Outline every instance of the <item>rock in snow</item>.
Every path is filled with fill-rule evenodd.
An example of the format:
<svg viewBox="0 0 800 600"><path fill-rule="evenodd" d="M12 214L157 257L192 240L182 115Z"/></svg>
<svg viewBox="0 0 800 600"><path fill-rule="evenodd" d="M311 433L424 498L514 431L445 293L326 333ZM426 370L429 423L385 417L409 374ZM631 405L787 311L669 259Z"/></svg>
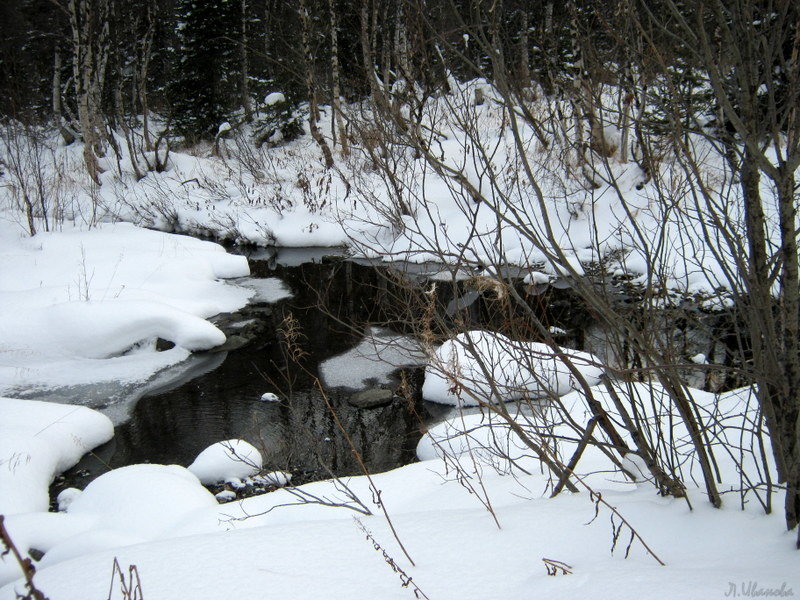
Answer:
<svg viewBox="0 0 800 600"><path fill-rule="evenodd" d="M392 402L393 393L391 389L371 389L362 391L355 394L349 398L348 403L357 408L373 408L387 405Z"/></svg>

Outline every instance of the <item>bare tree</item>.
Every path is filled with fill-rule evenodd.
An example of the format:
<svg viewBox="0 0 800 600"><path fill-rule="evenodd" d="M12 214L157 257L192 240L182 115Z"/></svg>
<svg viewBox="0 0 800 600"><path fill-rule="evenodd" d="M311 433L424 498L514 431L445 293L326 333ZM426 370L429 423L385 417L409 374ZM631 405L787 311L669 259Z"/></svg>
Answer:
<svg viewBox="0 0 800 600"><path fill-rule="evenodd" d="M689 54L690 63L698 69L712 93L719 121L714 128L700 128L699 116L684 105L683 112L690 115L689 126L701 131L727 157L731 173L737 182L744 211L744 238L724 234L730 219L718 196L698 179L692 189L700 208L712 219L705 235L722 245L721 251L736 257L736 265L726 273L726 286L736 293L738 316L744 324L750 377L756 384L760 404L765 416L780 479L787 487L785 514L789 530L800 523L800 320L800 274L798 270L797 217L798 193L795 174L800 164L800 18L797 5L790 2L750 2L717 0L713 2L661 2L664 12L650 11L645 3L639 26L646 38L648 48L660 58L663 71L669 64L656 36L676 39ZM698 174L698 155L690 145L678 143L676 149L685 167ZM670 125L685 135L685 123L673 112ZM763 178L769 182L770 192L764 195Z"/></svg>
<svg viewBox="0 0 800 600"><path fill-rule="evenodd" d="M731 302L735 308L731 322L746 326L729 334L734 345L715 336L710 347L727 346L725 363L704 366L709 383L719 371L743 376L755 389L787 493L787 527L797 526L797 445L798 303L795 172L798 166L798 80L796 10L783 3L753 13L752 3L665 3L670 19L628 2L591 9L592 24L614 52L589 51L585 35L593 31L573 2L572 24L580 82L563 84L560 98L530 99L520 92L503 51L497 6L475 1L463 13L451 2L452 19L486 59L487 69L466 55L461 44L429 24L428 31L446 55L466 63L471 73L493 82L489 104L472 102L470 83L438 99L405 97L413 114L441 115L417 127L383 127L380 144L405 167L389 169L390 160L372 161L386 175L388 198L399 198L393 211L406 216L394 231L403 256L424 253L471 273L481 272L509 305L503 314L524 321L524 329L509 337L525 360L535 362L526 347L530 339L545 343L576 380L598 425L574 422L576 437L619 457L638 455L660 491L682 497L694 463L711 504L721 506L719 460L746 452L758 466L739 494L755 494L768 512L774 488L759 415L746 426L747 442L730 443L725 417L698 403L687 387L687 376L698 368L673 332L675 323L661 318L692 319L690 312L663 313L674 301L675 274L671 263L679 260L687 277L704 276L719 289L718 303ZM606 402L601 400L509 274L509 263L519 264L528 272L548 265L555 278L565 280L610 334L615 346L606 366L612 377ZM670 48L678 35L680 48L690 48L692 67L712 91L721 122L709 127L689 96L676 88L680 54ZM598 222L595 204L611 195L618 212L615 231L598 233L579 245L568 238L572 221ZM514 431L559 480L570 481L571 459L552 454L548 444L521 428ZM622 310L612 291L621 287L613 269L640 271L641 281L626 288L637 297L637 311ZM424 183L428 176L441 179L460 213L443 218ZM646 207L633 198L620 177L623 170L637 175L636 185L653 194ZM372 108L388 124L409 118L379 95ZM467 344L466 350L483 365L485 379L493 385L492 358ZM502 417L507 409L491 395L472 400ZM441 325L445 340L469 327L457 320ZM758 181L762 173L769 178L775 193L773 206ZM722 174L707 164L710 157L730 157ZM370 13L362 9L362 43L368 56L370 38L364 34ZM384 214L392 209L374 201L380 194L361 196ZM618 18L633 35L614 39ZM737 228L738 209L747 214L745 230ZM733 57L722 57L723 49L740 44ZM421 328L422 339L443 334ZM675 445L679 429L689 446ZM593 262L593 276L586 276L586 263ZM392 253L385 244L370 250ZM455 387L460 375L449 370ZM768 78L780 73L779 85ZM559 160L565 169L552 170Z"/></svg>
<svg viewBox="0 0 800 600"><path fill-rule="evenodd" d="M89 175L96 184L100 183L99 175L102 171L97 158L104 156L104 120L102 110L102 94L109 54L111 0L67 0L64 5L59 4L68 17L71 34L73 77L76 94L80 131L84 146L84 161Z"/></svg>
<svg viewBox="0 0 800 600"><path fill-rule="evenodd" d="M313 22L308 6L308 0L300 0L299 8L302 26L302 35L305 64L306 84L309 102L309 127L311 135L322 152L326 169L332 168L334 164L333 156L329 146L318 124L320 118L315 71L316 67L315 61L316 55L312 41L314 35Z"/></svg>

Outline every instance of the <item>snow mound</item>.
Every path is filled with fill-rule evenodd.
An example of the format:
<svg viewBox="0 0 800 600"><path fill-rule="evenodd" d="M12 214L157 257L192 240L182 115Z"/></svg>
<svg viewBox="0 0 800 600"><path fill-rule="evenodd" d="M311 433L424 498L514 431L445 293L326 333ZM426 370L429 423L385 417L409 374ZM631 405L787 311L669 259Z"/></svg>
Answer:
<svg viewBox="0 0 800 600"><path fill-rule="evenodd" d="M49 505L48 487L56 475L73 466L88 451L114 437L112 422L105 416L87 407L5 398L0 398L0 514L8 515L47 510Z"/></svg>
<svg viewBox="0 0 800 600"><path fill-rule="evenodd" d="M138 464L112 470L91 482L81 494L74 498L67 510L67 515L85 515L94 518L99 529L109 529L134 535L147 539L153 539L179 522L182 518L193 510L216 505L215 497L201 486L197 477L184 467L175 465Z"/></svg>
<svg viewBox="0 0 800 600"><path fill-rule="evenodd" d="M0 391L13 396L13 390L37 387L59 387L109 381L142 381L165 368L186 359L189 353L224 344L225 336L205 319L222 312L231 312L245 305L254 291L218 281L250 274L246 258L227 254L220 245L182 236L151 231L124 224L102 225L87 232L76 229L24 238L0 225L0 314L16 315L15 319L4 319L0 325ZM175 348L156 353L155 341L158 337L174 342Z"/></svg>
<svg viewBox="0 0 800 600"><path fill-rule="evenodd" d="M284 94L280 92L272 92L265 97L264 102L266 106L272 106L281 103L285 103L286 99Z"/></svg>
<svg viewBox="0 0 800 600"><path fill-rule="evenodd" d="M258 473L262 467L262 456L256 448L244 440L234 439L216 443L203 450L188 468L203 484L212 484L228 480L246 478Z"/></svg>
<svg viewBox="0 0 800 600"><path fill-rule="evenodd" d="M113 300L106 302L72 302L54 305L45 309L36 309L22 313L20 319L0 324L0 336L22 351L43 356L71 356L96 359L110 358L121 354L142 341L163 338L191 351L205 350L225 343L225 335L213 325L204 319L173 308L165 304L143 301L136 302ZM29 338L30 327L40 333L34 340Z"/></svg>
<svg viewBox="0 0 800 600"><path fill-rule="evenodd" d="M475 406L482 403L562 395L581 386L576 370L590 386L598 383L603 369L598 359L591 354L567 349L556 350L543 343L514 341L498 333L483 331L470 331L458 335L438 348L426 369L422 393L425 400L452 405Z"/></svg>

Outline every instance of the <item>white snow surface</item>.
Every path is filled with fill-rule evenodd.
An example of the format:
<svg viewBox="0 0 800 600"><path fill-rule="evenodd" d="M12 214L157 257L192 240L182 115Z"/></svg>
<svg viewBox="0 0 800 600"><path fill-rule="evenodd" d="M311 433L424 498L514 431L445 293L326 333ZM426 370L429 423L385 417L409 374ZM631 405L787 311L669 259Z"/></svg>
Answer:
<svg viewBox="0 0 800 600"><path fill-rule="evenodd" d="M694 510L680 499L660 497L649 483L627 481L595 447L587 449L576 471L629 521L666 566L662 567L635 540L626 559L624 546L610 552L614 533L607 510L601 505L595 520L595 504L586 492L548 498L549 477L537 468L538 461L516 441L510 429L488 415L458 413L448 421L453 448L446 463L434 451L424 461L371 477L415 566L408 562L379 511L365 476L309 484L301 488L313 497L336 503L346 502L343 483L376 514L358 517L379 545L429 598L528 599L533 590L552 598L607 597L629 599L649 597L654 589L671 597L698 599L723 597L733 583L755 581L763 589L800 589L794 534L786 532L780 514L764 516L752 502L740 511L737 494L725 495L722 510L711 509L698 488L688 489ZM178 466L136 465L104 474L73 500L66 513L31 513L9 517L7 527L23 551L33 547L47 552L39 564L35 582L50 597L65 600L107 596L114 557L125 570L135 564L148 598L157 600L188 596L200 600L225 597L233 581L268 590L274 596L307 599L348 597L357 599L408 598L410 593L353 520L354 512L342 506L299 503L297 493L283 490L219 506L191 472ZM583 391L575 391L542 412L519 410L514 418L531 432L546 431L548 441L559 438L560 452L569 457L578 441L569 437L568 418L584 422L589 414ZM688 389L701 411L720 416L709 434L717 440L725 427L737 437L757 410L748 389L720 396ZM617 394L646 394L660 406L658 386L618 384ZM546 557L569 563L574 574L549 578L541 559ZM465 480L484 493L502 528L498 528L489 512L464 487ZM6 570L0 600L13 599L21 584ZM719 464L724 486L741 483L735 468L723 460ZM692 451L685 432L672 431L682 452ZM598 387L593 396L611 411L611 400ZM481 548L481 576L475 576L475 549ZM479 446L498 451L475 452Z"/></svg>
<svg viewBox="0 0 800 600"><path fill-rule="evenodd" d="M81 144L59 147L56 133L47 141L44 180L59 193L54 195L67 219L115 218L165 230L214 235L234 241L286 247L319 246L349 246L356 254L383 259L417 262L467 261L472 264L512 264L553 277L570 277L583 272L583 265L604 260L609 271L654 278L653 285L690 294L711 294L730 286L725 268L735 268L738 252L727 249L708 231L709 209L691 193L701 184L734 239L744 238L742 194L719 151L700 136L689 136L687 142L700 168L693 180L670 152L661 155L649 174L642 171L630 154L625 162L618 151L608 158L587 154L585 169L574 169L571 147L554 138L551 151L542 147L533 128L521 121L516 138L508 124L508 114L490 82L483 80L460 82L451 79L451 92L427 98L421 125L430 133L442 161L488 197L477 204L462 187L446 180L402 145L391 148L397 172L390 183L372 168L368 150L354 143L348 156L335 155L336 169L325 169L319 147L308 134L281 146L256 148L247 160L238 160L235 140L221 140L217 158L200 146L191 153L171 152L166 170L136 180L124 139L120 137L121 160L102 159L102 188L93 189L81 167ZM619 143L617 94L612 87L597 100L604 133L611 146ZM777 216L774 189L762 178L769 243L775 243ZM19 205L18 185L7 172L0 180L0 207ZM572 111L563 101L540 93L527 107L533 112ZM491 205L501 196L500 215L513 211L526 233L499 221ZM349 118L364 120L365 128L374 117L367 105L344 106ZM536 198L531 183L520 178L522 155L528 160L542 199ZM332 111L323 109L319 130L330 136ZM472 123L485 152L465 133L463 123ZM249 144L252 131L246 126L236 129L242 143ZM668 188L675 203L665 203L658 193ZM269 106L282 98L277 91L264 99ZM487 101L476 107L475 90L481 90ZM550 236L545 249L530 240ZM660 249L647 261L643 248ZM24 217L18 213L14 219L24 227ZM403 196L402 213L397 196L399 189Z"/></svg>
<svg viewBox="0 0 800 600"><path fill-rule="evenodd" d="M0 220L0 314L15 316L0 320L0 391L13 395L14 390L110 381L141 381L187 357L189 352L208 349L224 343L225 335L205 319L218 313L236 310L246 303L253 291L224 283L222 279L246 276L249 272L245 257L230 255L219 245L177 235L145 230L129 224L101 225L88 231L76 228L24 238L17 229ZM154 351L157 337L175 342L175 348L162 352Z"/></svg>
<svg viewBox="0 0 800 600"><path fill-rule="evenodd" d="M500 401L508 401L524 397L539 398L554 395L560 396L582 384L571 369L577 370L590 387L598 382L603 370L600 360L588 353L565 349L557 350L543 343L514 341L499 333L476 330L462 333L441 345L435 352L426 369L422 394L426 400L446 404L469 406Z"/></svg>
<svg viewBox="0 0 800 600"><path fill-rule="evenodd" d="M212 484L232 479L243 479L256 474L261 470L263 462L260 452L252 445L242 439L233 439L215 443L202 451L188 468L203 484Z"/></svg>
<svg viewBox="0 0 800 600"><path fill-rule="evenodd" d="M0 397L0 514L8 515L47 510L49 505L48 488L55 476L76 464L83 454L109 440L113 435L113 425L106 416L86 407Z"/></svg>
<svg viewBox="0 0 800 600"><path fill-rule="evenodd" d="M235 160L172 151L166 171L135 180L122 142L123 160L103 159L102 187L91 186L81 166L81 144L53 148L42 174L67 220L49 223L54 232L23 238L24 221L8 171L0 184L0 392L82 382L143 379L220 339L202 320L241 307L254 292L218 281L247 275L246 262L213 244L116 223L86 231L68 224L110 217L164 230L216 235L229 240L281 246L346 246L367 257L418 262L464 259L473 264L518 265L533 273L527 281L534 286L583 273L583 265L605 259L610 272L655 277L654 283L689 293L711 293L726 285L725 269L739 260L707 235L708 209L695 203L684 169L666 154L647 177L636 164L611 156L572 178L561 167L561 148L546 153L524 123L520 132L544 198L541 204L521 179L507 120L488 81L460 83L451 78L451 92L429 99L422 125L436 131L436 153L478 189L490 190L490 173L504 174L494 197L506 197L529 231L525 235L499 221L487 202L477 203L403 150L393 157L410 215L399 216L395 193L357 146L331 170L323 168L320 151L309 135L279 147L258 149L259 169L248 169ZM721 395L689 391L706 421L722 481L723 508L716 511L691 481L697 467L690 438L657 385L614 383L617 394L637 403L650 427L667 427L691 503L657 495L635 455L623 457L623 466L643 476L632 483L594 446L586 450L575 470L631 523L667 566L659 566L635 540L626 559L627 529L611 553L617 522L584 491L549 499L549 476L507 423L464 407L425 435L416 450L424 461L372 477L394 527L417 566L410 565L372 500L377 497L363 476L302 486L315 497L343 502L343 483L376 513L361 519L388 556L430 597L466 600L589 597L628 600L651 597L699 599L746 595L748 582L771 595L800 593L800 559L779 510L765 516L750 492L742 509L738 492L760 465L758 441L742 443L741 436L758 428L757 404L749 390ZM353 523L351 509L298 503L294 490L283 490L220 506L191 472L178 466L138 465L104 475L73 499L65 513L45 513L47 485L54 475L111 435L108 421L71 406L40 410L37 403L0 400L0 498L11 535L21 550L43 550L35 581L52 600L107 598L113 560L138 567L147 600L182 598L217 600L243 584L281 598L413 598L383 556ZM470 395L449 393L455 383L491 401L563 393L557 402L508 404L514 421L568 460L578 443L571 422L586 423L591 416L585 394L547 349L537 366L516 361L523 344L481 333L474 345L480 356L494 358L492 372L503 385L495 399L472 359L451 341L438 350L439 367L458 362L453 381L430 364L426 393L452 405ZM700 177L734 239L743 238L741 194L719 153L697 137L689 139L700 160ZM472 107L475 124L491 151L489 169L458 124L463 106ZM23 594L18 571L6 558L0 567L1 600ZM769 182L762 177L768 236L774 246L777 215ZM542 233L543 223L549 223L560 248L543 251L529 242ZM548 577L541 559L547 557L571 564L573 575ZM607 389L597 385L589 391L613 417L614 404ZM602 371L592 358L575 353L590 382ZM175 338L176 348L156 354L152 336ZM740 457L726 454L723 442L748 450ZM657 190L671 189L675 202L665 207ZM328 136L331 111L326 110L319 128ZM235 145L221 138L220 153L225 156ZM662 248L647 260L641 245ZM473 106L477 88L487 97L481 106ZM775 492L773 507L783 506L781 492ZM352 113L372 117L359 105ZM483 506L490 505L502 529Z"/></svg>
<svg viewBox="0 0 800 600"><path fill-rule="evenodd" d="M286 284L278 278L272 277L267 278L251 278L241 283L243 286L256 291L251 300L255 302L275 303L284 299L291 298L293 294Z"/></svg>
<svg viewBox="0 0 800 600"><path fill-rule="evenodd" d="M320 364L319 369L323 383L328 387L362 388L370 384L375 385L388 383L390 375L400 367L422 364L425 362L425 355L419 343L409 337L399 335L385 328L371 328L355 347Z"/></svg>
<svg viewBox="0 0 800 600"><path fill-rule="evenodd" d="M264 99L264 104L267 106L272 106L276 104L282 103L286 101L285 95L280 92L270 92Z"/></svg>

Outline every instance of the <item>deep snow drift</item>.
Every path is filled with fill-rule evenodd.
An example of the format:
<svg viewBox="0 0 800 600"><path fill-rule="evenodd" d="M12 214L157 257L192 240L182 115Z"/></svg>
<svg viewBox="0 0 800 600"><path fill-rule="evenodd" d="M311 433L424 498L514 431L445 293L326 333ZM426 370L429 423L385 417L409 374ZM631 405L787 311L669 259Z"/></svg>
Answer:
<svg viewBox="0 0 800 600"><path fill-rule="evenodd" d="M254 291L224 283L221 279L241 277L250 273L245 257L227 254L221 246L187 237L144 230L128 224L101 225L85 232L77 228L25 238L19 228L0 220L0 314L14 317L0 319L0 392L13 396L18 389L30 395L31 390L108 381L144 381L159 371L186 359L190 352L212 348L225 342L225 336L205 318L243 307ZM175 343L173 348L157 353L155 344L158 337Z"/></svg>

